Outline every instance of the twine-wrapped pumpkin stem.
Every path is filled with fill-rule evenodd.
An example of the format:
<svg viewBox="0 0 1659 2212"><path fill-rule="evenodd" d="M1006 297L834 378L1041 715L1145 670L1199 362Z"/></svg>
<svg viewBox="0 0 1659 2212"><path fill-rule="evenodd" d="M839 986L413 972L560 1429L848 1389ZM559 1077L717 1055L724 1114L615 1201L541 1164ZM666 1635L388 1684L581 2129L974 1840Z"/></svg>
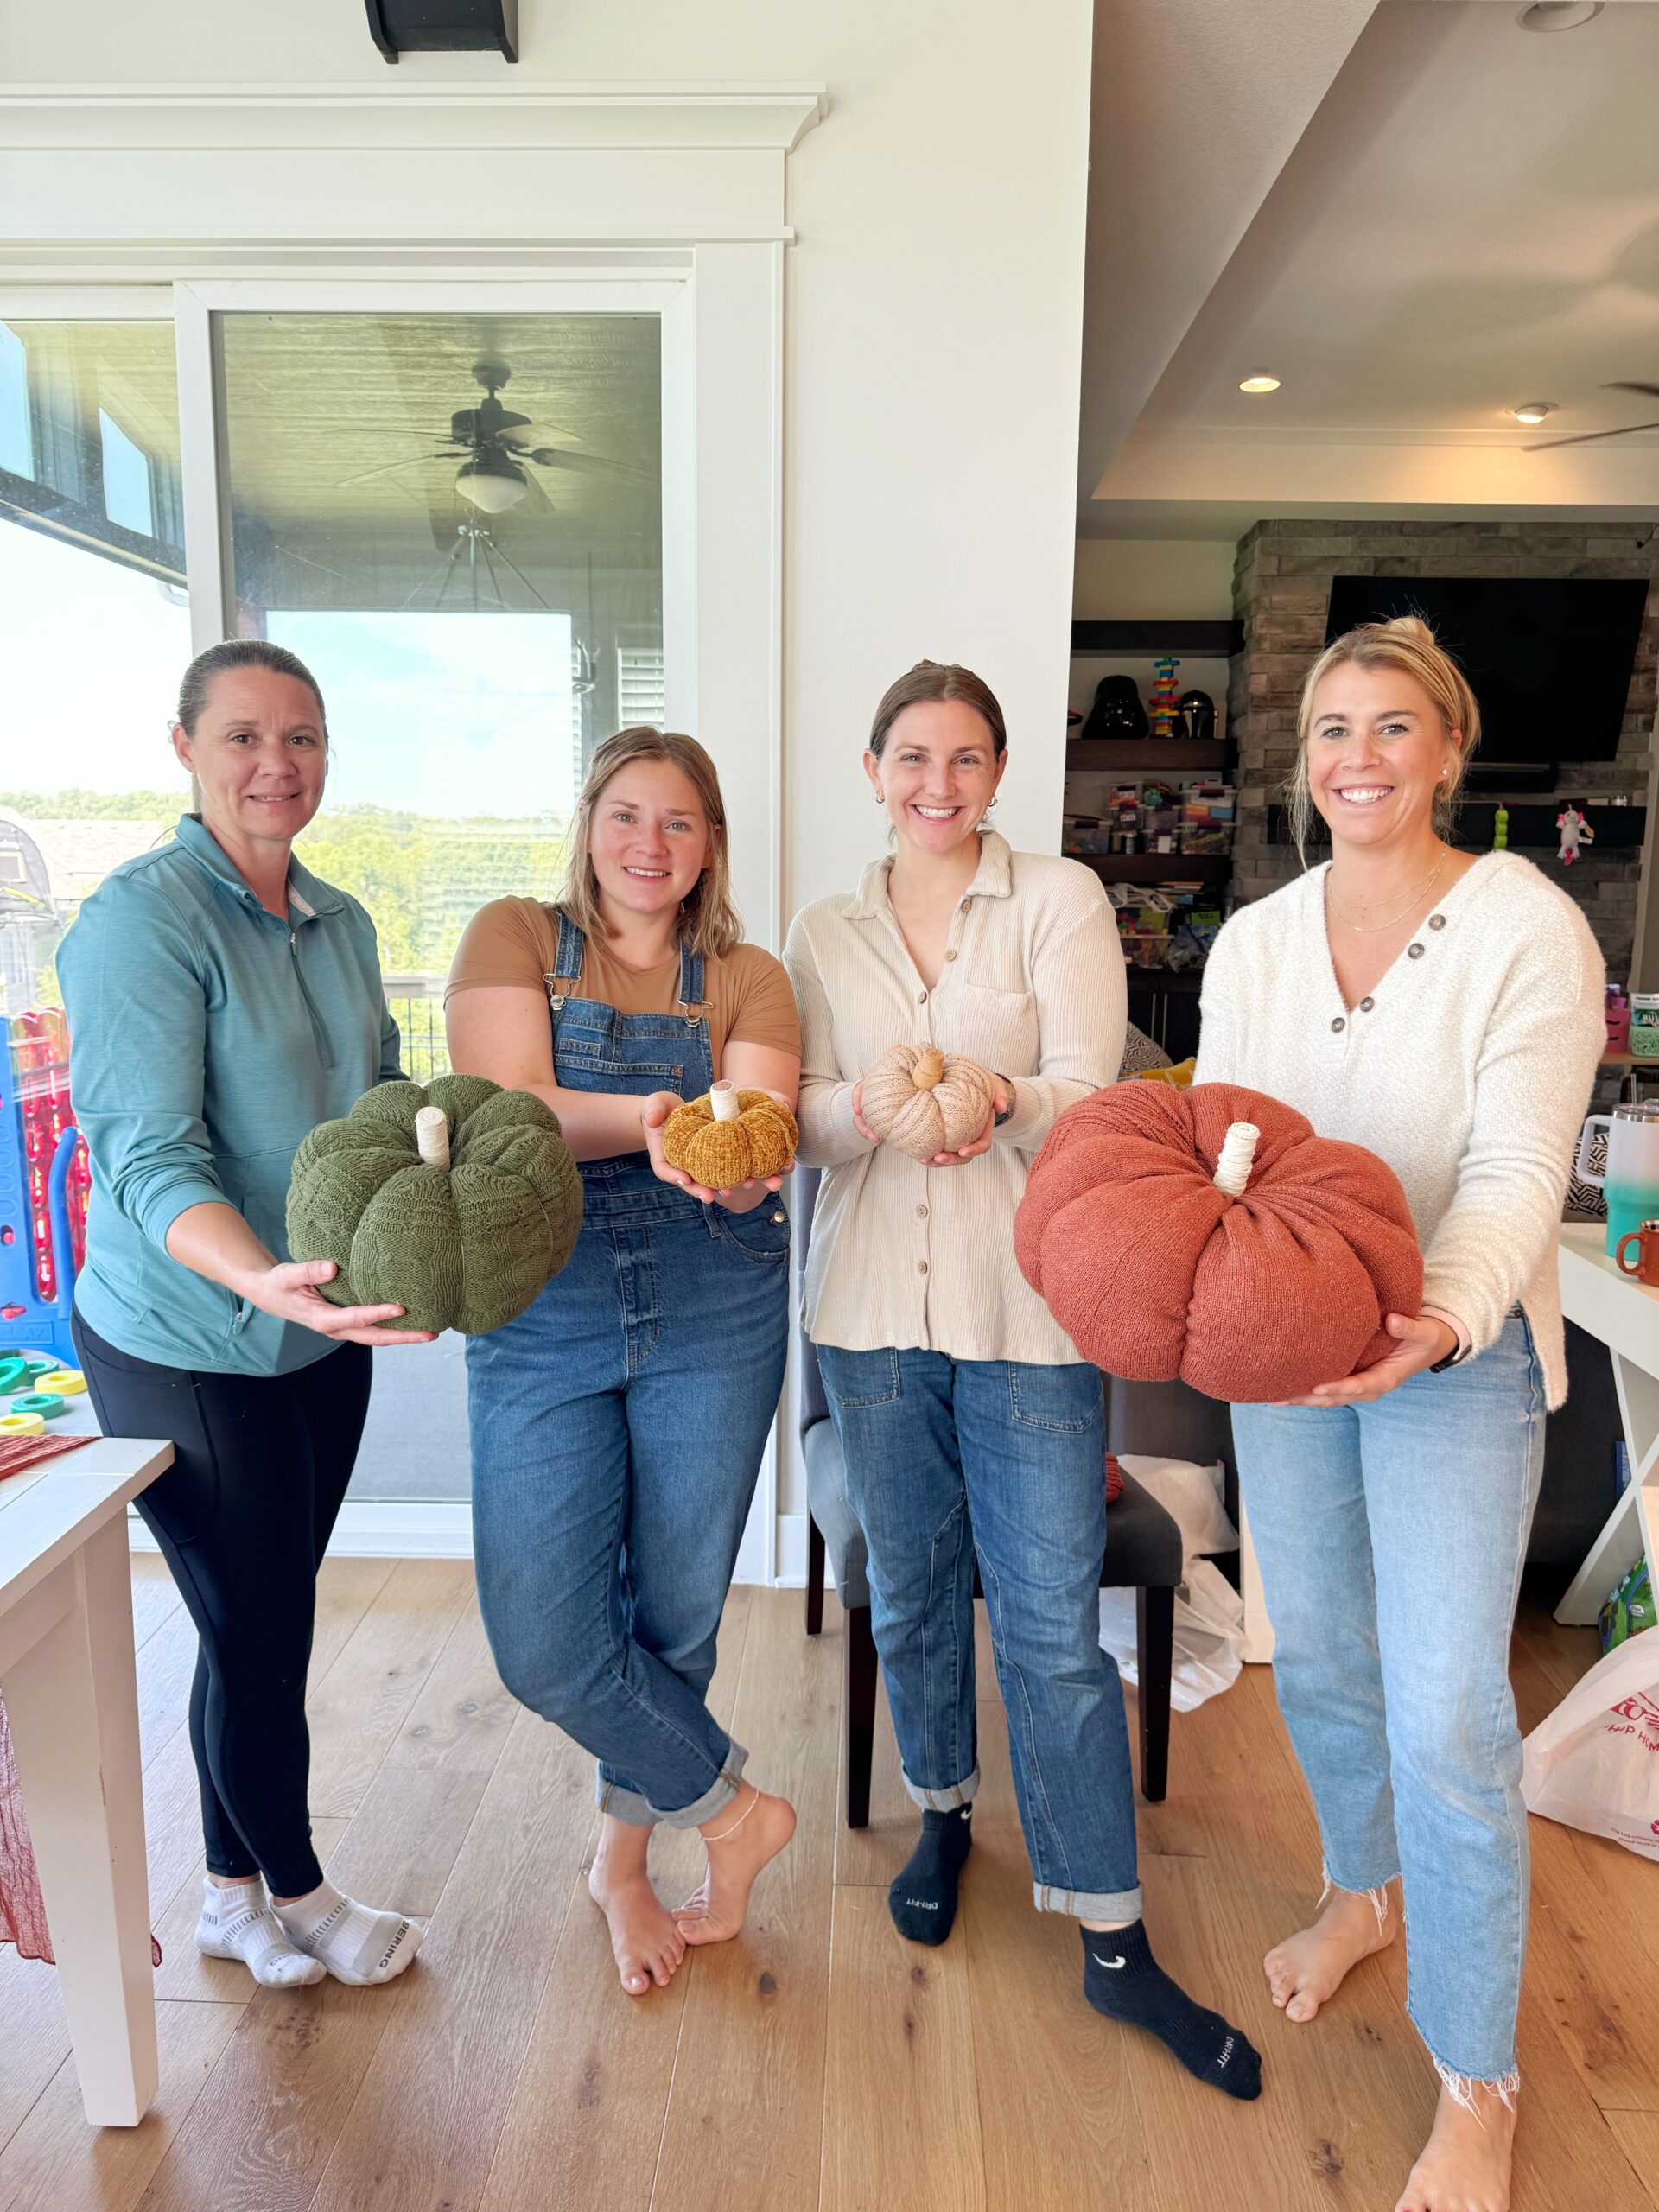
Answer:
<svg viewBox="0 0 1659 2212"><path fill-rule="evenodd" d="M741 1108L737 1086L728 1079L722 1079L711 1085L709 1096L712 1118L716 1122L733 1122L740 1117Z"/></svg>
<svg viewBox="0 0 1659 2212"><path fill-rule="evenodd" d="M426 1106L417 1110L415 1119L415 1131L417 1148L422 1161L428 1166L448 1171L451 1163L448 1120L442 1108Z"/></svg>
<svg viewBox="0 0 1659 2212"><path fill-rule="evenodd" d="M1234 1198L1241 1198L1246 1189L1261 1132L1257 1126L1248 1122L1236 1122L1229 1125L1212 1180L1216 1187Z"/></svg>
<svg viewBox="0 0 1659 2212"><path fill-rule="evenodd" d="M929 1047L923 1051L912 1071L912 1081L916 1090L929 1091L937 1088L943 1079L944 1072L944 1054L937 1047Z"/></svg>

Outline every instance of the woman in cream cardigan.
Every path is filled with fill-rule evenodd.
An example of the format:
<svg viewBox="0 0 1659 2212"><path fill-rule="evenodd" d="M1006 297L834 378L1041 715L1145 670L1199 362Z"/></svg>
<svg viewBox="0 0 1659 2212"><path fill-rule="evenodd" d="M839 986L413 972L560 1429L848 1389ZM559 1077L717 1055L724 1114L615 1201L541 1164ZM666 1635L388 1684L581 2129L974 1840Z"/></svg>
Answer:
<svg viewBox="0 0 1659 2212"><path fill-rule="evenodd" d="M1319 1816L1329 1900L1313 1924L1267 1955L1272 1998L1294 2022L1311 2021L1357 1960L1392 1942L1408 1917L1408 2008L1443 2084L1433 2133L1396 2212L1501 2212L1507 2206L1516 2087L1515 2026L1527 1927L1528 1862L1520 1742L1506 1668L1516 1599L1541 1469L1545 1414L1566 1393L1554 1246L1572 1149L1602 1049L1602 963L1587 924L1569 898L1516 854L1459 854L1442 834L1479 726L1468 683L1421 620L1405 618L1351 632L1325 650L1304 687L1293 803L1300 837L1314 807L1331 828L1332 861L1233 917L1206 968L1198 1077L1258 1088L1302 1110L1323 1135L1359 1142L1382 1156L1402 1179L1426 1259L1421 1311L1389 1318L1396 1351L1294 1406L1234 1408L1236 1455L1276 1637L1276 1691Z"/></svg>
<svg viewBox="0 0 1659 2212"><path fill-rule="evenodd" d="M891 687L878 708L863 766L894 833L893 855L868 868L856 892L822 900L797 917L785 954L802 1020L799 1159L826 1170L815 1217L804 1313L846 1459L849 1496L868 1539L873 1618L908 1790L922 1811L923 1834L888 1900L895 1925L912 1941L938 1944L950 1934L979 1778L976 1756L973 1601L976 1554L985 1593L1037 1905L1082 1922L1085 1994L1098 2011L1153 2032L1199 2078L1237 2098L1259 2094L1260 2060L1243 2034L1189 1999L1155 1964L1141 1924L1129 1752L1120 1682L1098 1637L1098 1578L1105 1542L1103 1386L1020 1276L1012 1255L1012 1223L1031 1160L1059 1111L1116 1076L1124 1045L1126 982L1113 917L1098 881L1075 861L1017 854L984 824L1007 763L1002 714L989 690L967 670L923 663ZM874 1139L861 1114L862 1075L898 1042L968 1055L996 1072L997 1094L973 1141L924 1165Z"/></svg>

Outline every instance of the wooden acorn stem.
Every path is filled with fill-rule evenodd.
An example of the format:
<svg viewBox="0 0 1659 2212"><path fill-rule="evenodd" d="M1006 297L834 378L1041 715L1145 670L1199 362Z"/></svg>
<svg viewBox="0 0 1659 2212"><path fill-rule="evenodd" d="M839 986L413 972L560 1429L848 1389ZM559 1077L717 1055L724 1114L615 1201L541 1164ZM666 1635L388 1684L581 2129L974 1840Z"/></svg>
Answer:
<svg viewBox="0 0 1659 2212"><path fill-rule="evenodd" d="M730 1122L739 1118L741 1109L737 1088L729 1079L722 1079L711 1085L709 1096L712 1117L716 1122Z"/></svg>
<svg viewBox="0 0 1659 2212"><path fill-rule="evenodd" d="M1229 1125L1212 1180L1216 1186L1231 1198L1241 1198L1247 1187L1261 1132L1259 1127L1244 1122Z"/></svg>
<svg viewBox="0 0 1659 2212"><path fill-rule="evenodd" d="M450 1148L447 1118L442 1109L433 1106L426 1106L417 1110L415 1119L415 1131L417 1147L422 1161L428 1166L445 1170L450 1167Z"/></svg>
<svg viewBox="0 0 1659 2212"><path fill-rule="evenodd" d="M944 1075L944 1056L938 1047L930 1047L924 1050L912 1071L912 1083L918 1090L931 1090L938 1087Z"/></svg>

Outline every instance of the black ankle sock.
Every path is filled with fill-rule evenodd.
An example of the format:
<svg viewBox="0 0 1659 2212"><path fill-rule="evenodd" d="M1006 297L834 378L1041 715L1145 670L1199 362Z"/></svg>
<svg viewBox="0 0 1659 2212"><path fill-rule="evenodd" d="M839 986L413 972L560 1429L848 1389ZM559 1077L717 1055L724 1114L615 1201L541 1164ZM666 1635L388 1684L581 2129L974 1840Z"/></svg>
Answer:
<svg viewBox="0 0 1659 2212"><path fill-rule="evenodd" d="M1246 2037L1216 2013L1196 2004L1158 1967L1141 1923L1106 1934L1083 1928L1085 1998L1094 2009L1109 2018L1141 2027L1158 2037L1194 2076L1238 2100L1252 2101L1261 2094L1261 2057Z"/></svg>
<svg viewBox="0 0 1659 2212"><path fill-rule="evenodd" d="M945 1811L925 1810L921 1837L908 1863L889 1887L889 1914L899 1933L910 1940L932 1945L943 1943L950 1931L957 1908L959 1876L971 1846L971 1822L969 1807Z"/></svg>

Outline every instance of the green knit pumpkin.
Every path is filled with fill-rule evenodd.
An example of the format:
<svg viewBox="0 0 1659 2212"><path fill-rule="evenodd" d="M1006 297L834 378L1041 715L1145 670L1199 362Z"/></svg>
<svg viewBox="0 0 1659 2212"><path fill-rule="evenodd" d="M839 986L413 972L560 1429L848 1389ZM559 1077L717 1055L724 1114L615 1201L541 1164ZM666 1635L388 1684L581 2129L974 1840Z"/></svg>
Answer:
<svg viewBox="0 0 1659 2212"><path fill-rule="evenodd" d="M404 1308L403 1327L481 1335L524 1312L571 1257L582 1222L582 1180L551 1109L534 1096L471 1076L449 1075L423 1086L397 1079L365 1092L345 1118L323 1122L303 1139L296 1154L287 1205L287 1236L294 1260L332 1259L340 1273L319 1288L339 1305L396 1303ZM426 1106L442 1110L449 1148L448 1166L425 1165L417 1145L416 1115Z"/></svg>

